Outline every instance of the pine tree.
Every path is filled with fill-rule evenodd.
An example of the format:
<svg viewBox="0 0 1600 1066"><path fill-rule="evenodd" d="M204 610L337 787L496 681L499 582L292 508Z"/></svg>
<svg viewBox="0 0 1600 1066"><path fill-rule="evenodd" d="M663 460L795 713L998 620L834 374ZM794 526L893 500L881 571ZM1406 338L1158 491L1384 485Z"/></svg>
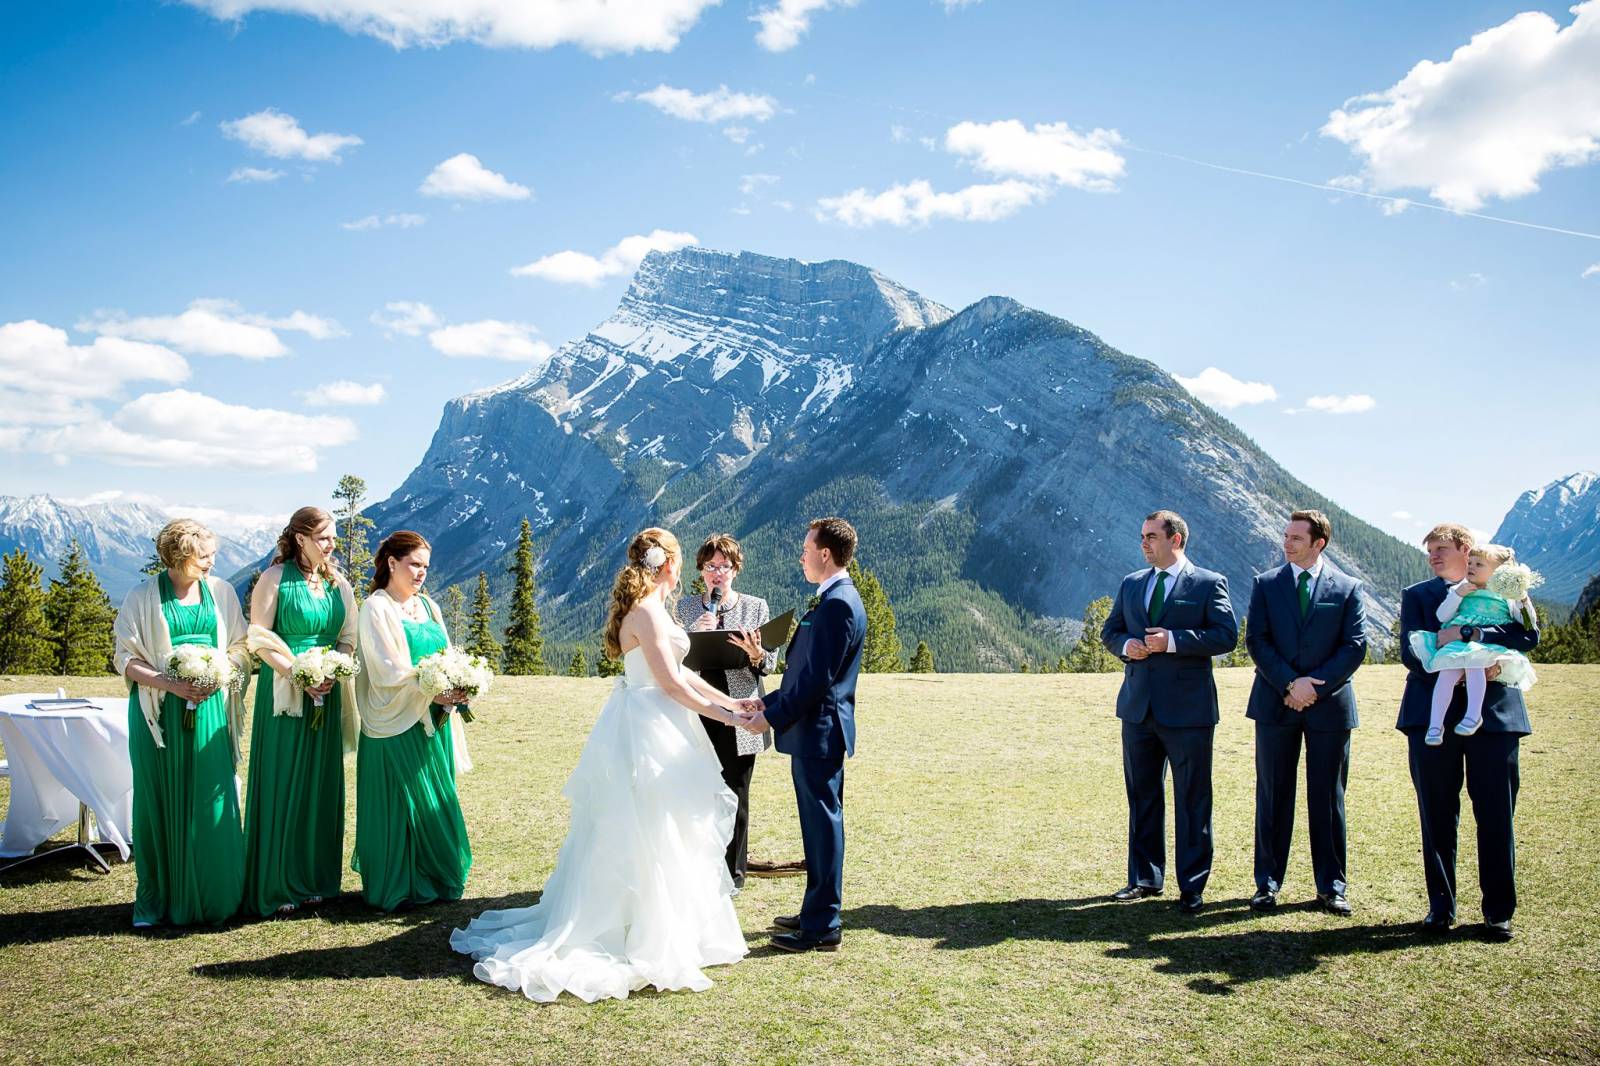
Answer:
<svg viewBox="0 0 1600 1066"><path fill-rule="evenodd" d="M1250 657L1246 643L1247 618L1239 618L1237 639L1235 647L1220 657L1220 665L1226 667L1248 667L1253 666L1253 661Z"/></svg>
<svg viewBox="0 0 1600 1066"><path fill-rule="evenodd" d="M152 547L152 554L146 561L141 568L140 572L147 576L155 576L166 569L154 547Z"/></svg>
<svg viewBox="0 0 1600 1066"><path fill-rule="evenodd" d="M1094 600L1086 606L1083 618L1083 632L1067 658L1070 671L1082 673L1112 672L1121 668L1121 661L1106 648L1101 639L1102 629L1112 610L1112 599L1108 596Z"/></svg>
<svg viewBox="0 0 1600 1066"><path fill-rule="evenodd" d="M504 672L511 675L549 674L542 655L543 642L540 617L537 609L534 581L534 559L530 521L525 517L521 523L513 564L509 569L514 581L509 623L505 631Z"/></svg>
<svg viewBox="0 0 1600 1066"><path fill-rule="evenodd" d="M56 652L53 637L45 612L46 597L41 586L42 568L31 560L21 547L4 556L3 574L0 578L0 672L11 674L49 674L55 672Z"/></svg>
<svg viewBox="0 0 1600 1066"><path fill-rule="evenodd" d="M368 542L368 531L374 529L374 523L361 513L366 498L366 485L362 478L347 474L340 479L332 497L339 505L333 513L341 533L338 542L338 554L344 559L346 575L352 585L358 605L364 598L370 580L373 557Z"/></svg>
<svg viewBox="0 0 1600 1066"><path fill-rule="evenodd" d="M495 671L499 673L501 660L501 646L492 633L494 607L486 574L480 570L476 592L467 628L467 637L464 647L469 653L485 657Z"/></svg>
<svg viewBox="0 0 1600 1066"><path fill-rule="evenodd" d="M251 612L251 599L262 573L261 567L255 567L251 573L242 603L243 609L247 622Z"/></svg>
<svg viewBox="0 0 1600 1066"><path fill-rule="evenodd" d="M113 628L115 612L112 604L86 560L78 542L74 539L60 565L60 576L52 580L45 598L44 609L49 628L55 641L55 672L63 675L86 676L110 673L114 643Z"/></svg>
<svg viewBox="0 0 1600 1066"><path fill-rule="evenodd" d="M624 672L624 666L620 660L610 658L606 653L603 640L596 658L597 675L603 678L619 676Z"/></svg>
<svg viewBox="0 0 1600 1066"><path fill-rule="evenodd" d="M1019 672L1025 674L1030 673L1031 669L1029 661L1027 659L1023 659L1020 663L1018 668Z"/></svg>
<svg viewBox="0 0 1600 1066"><path fill-rule="evenodd" d="M861 567L856 559L852 559L846 568L861 598L867 621L867 628L861 670L868 673L900 672L904 670L903 647L896 631L895 615L881 584L873 573Z"/></svg>
<svg viewBox="0 0 1600 1066"><path fill-rule="evenodd" d="M444 597L445 602L442 611L448 634L452 634L452 639L457 639L465 632L466 626L465 593L458 583L450 586L445 590Z"/></svg>
<svg viewBox="0 0 1600 1066"><path fill-rule="evenodd" d="M909 666L909 671L913 673L932 673L936 672L933 654L926 641L919 641Z"/></svg>
<svg viewBox="0 0 1600 1066"><path fill-rule="evenodd" d="M1072 672L1067 656L1060 656L1057 660L1055 670L1058 673L1065 673Z"/></svg>
<svg viewBox="0 0 1600 1066"><path fill-rule="evenodd" d="M579 647L575 651L568 670L569 677L588 677L588 663L583 649Z"/></svg>

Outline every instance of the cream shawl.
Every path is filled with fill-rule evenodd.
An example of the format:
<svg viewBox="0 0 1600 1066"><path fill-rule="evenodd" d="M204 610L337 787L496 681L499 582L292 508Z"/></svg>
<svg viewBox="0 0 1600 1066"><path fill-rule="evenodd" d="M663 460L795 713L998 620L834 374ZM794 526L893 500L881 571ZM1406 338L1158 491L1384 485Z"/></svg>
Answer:
<svg viewBox="0 0 1600 1066"><path fill-rule="evenodd" d="M114 626L115 646L113 662L116 673L125 677L128 663L137 659L162 673L172 650L170 634L161 606L159 576L150 578L130 592L120 608ZM235 766L239 760L244 717L244 693L252 663L246 644L247 629L236 592L226 580L209 575L204 579L211 593L216 613L217 647L227 655L236 680L225 691L228 726ZM165 748L159 720L161 698L167 693L149 686L139 685L138 692L142 713L158 748Z"/></svg>
<svg viewBox="0 0 1600 1066"><path fill-rule="evenodd" d="M371 592L360 608L356 642L362 670L355 677L355 695L363 734L378 739L398 736L419 722L429 737L434 731L431 699L418 685L416 668L412 663L399 607L385 590ZM472 768L459 715L448 715L457 775ZM419 594L435 619L441 617L430 598Z"/></svg>
<svg viewBox="0 0 1600 1066"><path fill-rule="evenodd" d="M274 716L302 716L304 712L303 690L293 682L292 677L279 673L268 663L263 663L273 676ZM355 752L360 725L355 692L354 679L339 682L343 744L345 752ZM343 600L344 618L337 641L339 647L354 651L356 645L357 611L351 587L342 575L335 575L334 582ZM259 657L261 650L274 651L292 661L295 654L273 629L252 622L248 627L247 644L250 652ZM283 568L279 565L271 568L259 578L252 594L253 603L265 603L270 596L275 603Z"/></svg>

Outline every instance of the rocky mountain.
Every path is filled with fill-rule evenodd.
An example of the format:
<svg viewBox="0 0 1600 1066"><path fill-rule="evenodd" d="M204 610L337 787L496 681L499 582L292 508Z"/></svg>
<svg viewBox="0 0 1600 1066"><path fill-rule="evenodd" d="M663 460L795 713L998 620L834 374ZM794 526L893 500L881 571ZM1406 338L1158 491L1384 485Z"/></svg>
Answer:
<svg viewBox="0 0 1600 1066"><path fill-rule="evenodd" d="M779 612L807 595L794 560L808 518L828 512L848 515L861 531L863 564L878 573L893 600L907 647L927 638L943 669L998 668L1060 654L1084 606L1141 563L1136 539L1142 515L1163 505L1183 512L1193 528L1195 561L1227 573L1242 610L1252 574L1279 561L1280 529L1293 506L1321 506L1336 522L1335 561L1369 581L1374 631L1387 635L1402 584L1427 574L1419 553L1349 515L1293 478L1247 438L1152 364L1126 356L1071 323L994 296L956 314L862 266L690 249L647 257L614 315L511 383L449 402L424 459L392 497L367 511L381 531L414 527L431 537L440 587L484 571L503 586L504 557L524 514L534 523L542 607L550 637L592 643L625 539L644 524L666 524L691 548L710 530L730 530L750 555L740 587L769 598Z"/></svg>
<svg viewBox="0 0 1600 1066"><path fill-rule="evenodd" d="M1520 560L1544 575L1546 583L1537 595L1557 603L1574 603L1590 578L1600 573L1600 473L1581 471L1522 494L1507 513L1493 539L1515 549Z"/></svg>
<svg viewBox="0 0 1600 1066"><path fill-rule="evenodd" d="M117 602L143 578L141 569L154 553L153 537L171 516L162 510L144 503L114 502L80 505L69 504L45 494L20 497L0 496L0 552L8 553L20 547L45 567L47 581L74 538L79 541L94 572L112 599ZM275 531L249 530L235 537L220 536L216 572L226 575L255 562L275 538Z"/></svg>

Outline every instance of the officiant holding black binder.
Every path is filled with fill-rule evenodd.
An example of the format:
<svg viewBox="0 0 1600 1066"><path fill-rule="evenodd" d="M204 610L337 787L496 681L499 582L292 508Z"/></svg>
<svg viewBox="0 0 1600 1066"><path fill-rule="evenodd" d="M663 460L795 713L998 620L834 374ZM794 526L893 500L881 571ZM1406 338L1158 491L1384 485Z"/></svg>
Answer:
<svg viewBox="0 0 1600 1066"><path fill-rule="evenodd" d="M762 598L735 592L732 585L744 562L742 548L730 534L714 534L696 552L696 563L705 587L704 594L684 596L677 605L678 620L691 635L691 650L684 663L718 690L740 699L763 694L762 677L775 670L777 652L764 646L760 629L771 621L769 604ZM723 782L737 795L738 807L734 832L727 851L728 868L737 888L744 884L748 863L749 790L757 754L774 743L770 731L759 735L698 715L721 763ZM727 632L726 640L707 641L713 632ZM766 642L775 646L782 640Z"/></svg>

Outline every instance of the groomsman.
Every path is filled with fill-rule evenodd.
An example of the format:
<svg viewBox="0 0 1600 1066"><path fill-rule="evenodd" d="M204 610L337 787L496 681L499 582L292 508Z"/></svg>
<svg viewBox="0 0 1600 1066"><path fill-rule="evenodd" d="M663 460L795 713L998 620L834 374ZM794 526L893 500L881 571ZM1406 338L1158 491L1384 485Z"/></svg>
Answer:
<svg viewBox="0 0 1600 1066"><path fill-rule="evenodd" d="M1260 912L1274 909L1283 884L1292 835L1301 744L1306 751L1306 789L1311 854L1317 899L1326 910L1343 916L1352 913L1347 899L1345 797L1352 730L1359 724L1352 678L1366 656L1365 613L1358 591L1360 583L1336 568L1323 554L1331 539L1331 523L1320 510L1296 510L1291 516L1282 538L1286 564L1258 575L1253 583L1244 641L1257 670L1245 716L1255 722L1256 789L1255 846L1255 892L1250 905Z"/></svg>
<svg viewBox="0 0 1600 1066"><path fill-rule="evenodd" d="M1461 788L1464 780L1477 826L1479 874L1486 931L1492 939L1511 940L1511 921L1516 903L1513 819L1519 782L1519 738L1532 732L1522 693L1494 681L1499 667L1490 667L1481 728L1469 736L1459 736L1452 728L1465 714L1465 689L1458 689L1446 714L1443 745L1430 747L1424 743L1436 675L1425 672L1409 645L1412 632L1436 631L1440 645L1462 638L1526 653L1538 645L1539 633L1514 621L1502 626L1442 627L1436 613L1450 586L1465 577L1473 536L1464 526L1441 523L1423 539L1435 577L1407 588L1402 594L1400 648L1408 673L1396 728L1407 736L1411 775L1418 802L1429 909L1422 926L1429 932L1446 932L1456 919L1456 857Z"/></svg>
<svg viewBox="0 0 1600 1066"><path fill-rule="evenodd" d="M1116 715L1121 719L1125 784L1130 812L1127 885L1112 897L1125 902L1163 892L1165 865L1164 785L1168 763L1173 769L1179 909L1186 914L1199 913L1212 862L1212 757L1214 729L1219 717L1211 658L1231 650L1237 642L1237 628L1223 575L1193 566L1186 557L1189 535L1185 521L1172 511L1160 510L1148 515L1141 528L1141 549L1150 566L1125 577L1101 635L1106 648L1125 662L1124 680L1118 695Z"/></svg>

